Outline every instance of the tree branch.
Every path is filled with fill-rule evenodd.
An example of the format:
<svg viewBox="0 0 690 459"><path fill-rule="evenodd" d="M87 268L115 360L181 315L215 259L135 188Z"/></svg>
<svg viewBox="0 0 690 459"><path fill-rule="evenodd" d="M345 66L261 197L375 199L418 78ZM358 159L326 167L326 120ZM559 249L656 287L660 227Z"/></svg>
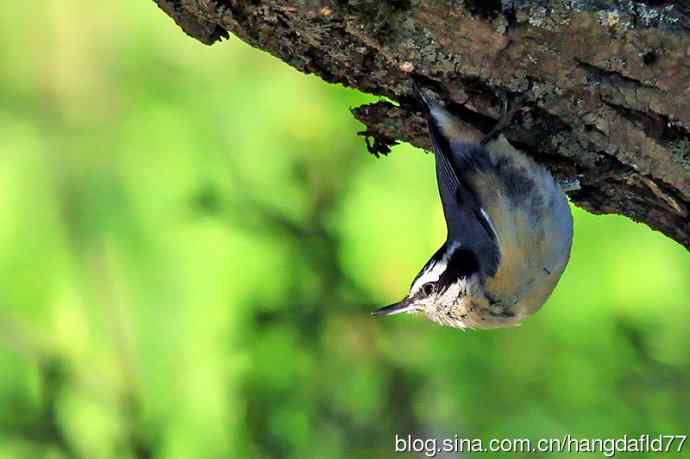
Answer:
<svg viewBox="0 0 690 459"><path fill-rule="evenodd" d="M486 132L500 115L504 96L525 95L525 106L505 135L516 146L545 164L558 176L579 177L582 189L569 195L575 204L595 213L618 213L648 224L690 249L690 1L566 0L390 0L305 0L289 2L278 0L155 0L189 35L209 45L232 33L249 44L267 51L301 71L394 100L398 106L383 101L354 109L353 114L367 126L366 132L376 153L384 153L396 138L429 149L429 144L417 102L412 96L408 73L420 76L463 118L468 132Z"/></svg>

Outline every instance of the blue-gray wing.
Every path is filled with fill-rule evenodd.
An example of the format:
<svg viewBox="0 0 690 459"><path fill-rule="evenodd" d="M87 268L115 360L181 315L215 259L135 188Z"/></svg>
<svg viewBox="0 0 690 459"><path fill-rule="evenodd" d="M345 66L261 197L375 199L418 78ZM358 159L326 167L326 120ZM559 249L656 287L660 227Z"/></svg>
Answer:
<svg viewBox="0 0 690 459"><path fill-rule="evenodd" d="M484 147L478 143L469 143L450 139L444 135L442 127L430 110L427 116L429 130L435 155L438 186L448 230L448 240L452 243L456 243L474 255L478 263L479 271L486 277L496 273L500 257L500 252L494 228L487 213L483 208L479 198L480 194L472 188L470 176L489 168L488 155ZM439 107L434 107L434 112L438 111Z"/></svg>

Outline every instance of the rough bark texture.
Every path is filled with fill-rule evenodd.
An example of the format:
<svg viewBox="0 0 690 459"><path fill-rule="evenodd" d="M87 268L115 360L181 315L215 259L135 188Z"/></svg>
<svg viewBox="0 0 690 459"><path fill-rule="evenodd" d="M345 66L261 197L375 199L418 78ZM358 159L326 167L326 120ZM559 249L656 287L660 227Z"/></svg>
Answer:
<svg viewBox="0 0 690 459"><path fill-rule="evenodd" d="M500 116L504 99L523 95L524 108L518 112L505 136L516 146L548 166L558 176L579 177L582 188L569 194L574 203L595 213L619 213L645 223L690 249L690 1L566 0L388 0L154 0L187 34L209 45L232 33L249 44L267 51L301 71L320 75L325 81L336 82L397 101L399 105L381 102L353 109L354 115L367 126L366 133L371 151L385 153L396 138L430 149L418 103L411 95L409 72L418 76L465 121L468 132L486 132Z"/></svg>

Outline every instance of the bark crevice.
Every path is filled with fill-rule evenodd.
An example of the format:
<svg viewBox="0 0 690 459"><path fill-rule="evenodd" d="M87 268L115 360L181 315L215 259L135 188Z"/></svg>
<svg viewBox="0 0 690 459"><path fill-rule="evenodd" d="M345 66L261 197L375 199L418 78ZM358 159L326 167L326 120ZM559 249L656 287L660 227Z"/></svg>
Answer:
<svg viewBox="0 0 690 459"><path fill-rule="evenodd" d="M323 79L387 97L400 105L381 102L352 109L353 115L367 126L359 135L363 135L372 154L387 154L398 139L429 149L424 123L409 83L410 72L424 79L462 118L468 133L486 132L501 114L503 96L525 95L524 107L505 134L512 143L550 168L556 176L580 178L582 189L569 195L575 204L595 213L617 213L642 221L690 249L690 1L666 2L615 0L516 0L504 1L402 0L383 2L371 0L306 0L287 2L280 0L154 0L187 34L209 45L231 34L276 56L301 71L320 75Z"/></svg>

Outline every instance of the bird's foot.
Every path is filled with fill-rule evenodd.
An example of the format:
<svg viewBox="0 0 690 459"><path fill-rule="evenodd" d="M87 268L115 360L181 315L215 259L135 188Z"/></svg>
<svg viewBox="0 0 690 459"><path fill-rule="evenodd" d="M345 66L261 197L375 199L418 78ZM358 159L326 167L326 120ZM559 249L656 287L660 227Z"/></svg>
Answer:
<svg viewBox="0 0 690 459"><path fill-rule="evenodd" d="M558 184L561 189L564 193L567 193L581 190L581 184L579 178L575 177L564 177L558 179Z"/></svg>
<svg viewBox="0 0 690 459"><path fill-rule="evenodd" d="M511 101L509 101L509 97L507 93L503 92L500 93L500 97L503 103L503 107L502 114L495 126L488 133L484 135L480 141L482 145L485 145L494 139L506 129L512 122L513 118L517 112L523 109L525 101L528 99L529 91L526 91Z"/></svg>

